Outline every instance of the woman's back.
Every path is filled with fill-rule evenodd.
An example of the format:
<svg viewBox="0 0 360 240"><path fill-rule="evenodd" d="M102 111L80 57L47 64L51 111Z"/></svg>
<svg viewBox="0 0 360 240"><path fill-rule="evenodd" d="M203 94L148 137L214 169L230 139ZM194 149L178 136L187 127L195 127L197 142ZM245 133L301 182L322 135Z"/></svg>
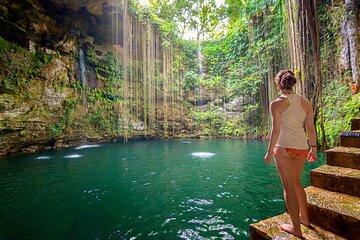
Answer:
<svg viewBox="0 0 360 240"><path fill-rule="evenodd" d="M308 145L305 131L304 126L304 121L306 117L306 113L302 106L302 97L296 94L287 94L286 99L288 107L280 113L281 118L280 119L280 133L279 138L275 146L283 147L301 149L308 149Z"/></svg>

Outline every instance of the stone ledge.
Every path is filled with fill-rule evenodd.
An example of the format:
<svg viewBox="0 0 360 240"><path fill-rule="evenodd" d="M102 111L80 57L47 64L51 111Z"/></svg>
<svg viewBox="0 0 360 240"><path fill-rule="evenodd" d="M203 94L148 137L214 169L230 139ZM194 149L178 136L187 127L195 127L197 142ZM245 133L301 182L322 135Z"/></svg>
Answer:
<svg viewBox="0 0 360 240"><path fill-rule="evenodd" d="M349 131L340 133L340 137L346 138L347 137L360 138L360 129L359 131L355 130L356 131Z"/></svg>
<svg viewBox="0 0 360 240"><path fill-rule="evenodd" d="M326 159L328 165L330 165L344 167L356 169L360 169L360 148L346 147L335 147L337 148L330 149L326 151Z"/></svg>
<svg viewBox="0 0 360 240"><path fill-rule="evenodd" d="M352 131L356 130L360 130L360 118L356 118L358 119L352 119L351 122L351 129Z"/></svg>
<svg viewBox="0 0 360 240"><path fill-rule="evenodd" d="M312 186L306 188L309 215L310 221L315 224L320 226L325 229L347 238L355 240L356 239L360 239L359 231L360 233L360 197L330 191Z"/></svg>
<svg viewBox="0 0 360 240"><path fill-rule="evenodd" d="M291 223L290 216L286 213L279 215L250 225L250 235L252 240L274 239L275 240L297 240L300 239L288 233L281 230L279 226L283 223ZM318 226L311 224L311 227L306 227L301 225L302 232L305 239L310 240L345 240L345 238L339 236L331 232L325 230Z"/></svg>
<svg viewBox="0 0 360 240"><path fill-rule="evenodd" d="M310 175L311 179L311 185L317 187L329 190L343 193L360 197L360 170L327 165L323 165L311 171Z"/></svg>
<svg viewBox="0 0 360 240"><path fill-rule="evenodd" d="M340 135L340 145L344 147L349 147L360 148L360 130L355 130L357 131L346 132L342 132Z"/></svg>

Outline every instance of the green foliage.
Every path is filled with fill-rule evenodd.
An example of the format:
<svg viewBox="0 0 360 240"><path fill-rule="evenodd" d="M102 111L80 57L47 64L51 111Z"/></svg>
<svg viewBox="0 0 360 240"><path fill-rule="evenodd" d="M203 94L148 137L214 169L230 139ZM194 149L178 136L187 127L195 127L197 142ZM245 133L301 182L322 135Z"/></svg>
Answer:
<svg viewBox="0 0 360 240"><path fill-rule="evenodd" d="M266 5L267 14L265 19L255 24L253 18L259 17L242 13L243 17L233 21L229 28L227 33L223 38L216 41L210 41L205 43L203 49L208 78L206 82L212 88L218 89L224 92L228 99L234 96L246 96L245 100L249 108L245 110L245 118L244 122L247 126L246 129L251 129L246 134L255 135L261 135L265 126L260 126L263 124L261 110L263 107L259 104L254 104L260 102L260 89L267 78L269 62L277 56L273 53L280 52L285 40L281 38L282 24L284 24L284 17L278 17L284 6L280 7L280 1L276 1L273 5L264 1L258 1ZM267 32L266 37L263 32ZM248 9L249 5L244 9Z"/></svg>
<svg viewBox="0 0 360 240"><path fill-rule="evenodd" d="M34 79L41 68L52 60L52 56L41 52L37 52L33 53L13 43L10 43L0 37L0 85L2 88L17 92L24 89L28 86L32 79Z"/></svg>
<svg viewBox="0 0 360 240"><path fill-rule="evenodd" d="M74 97L69 97L71 98L67 98L64 100L65 106L65 108L74 108L74 106L78 103L78 99Z"/></svg>
<svg viewBox="0 0 360 240"><path fill-rule="evenodd" d="M351 119L358 118L359 114L360 102L360 94L351 95L351 88L340 79L338 79L328 83L325 87L324 92L324 106L323 110L324 118L324 127L325 129L327 142L329 147L333 147L339 144L339 134L343 131L349 131L350 127ZM321 140L321 134L317 137ZM318 119L317 125L319 126L320 123Z"/></svg>
<svg viewBox="0 0 360 240"><path fill-rule="evenodd" d="M181 57L182 63L182 67L188 71L198 72L199 70L199 66L198 57L197 59L198 46L196 42L191 40L186 40L180 39L176 42L177 52L178 56Z"/></svg>
<svg viewBox="0 0 360 240"><path fill-rule="evenodd" d="M339 7L335 8L331 7L331 4L325 2L319 2L319 11L318 20L320 28L319 27L320 35L320 44L325 52L322 51L323 54L328 52L328 50L335 50L339 53L341 44L341 37L339 29L342 17L345 15L345 10L344 6ZM339 46L338 48L334 48L334 46ZM329 49L328 46L332 47Z"/></svg>
<svg viewBox="0 0 360 240"><path fill-rule="evenodd" d="M106 88L111 89L116 88L120 88L122 84L122 75L123 71L121 63L118 58L111 53L107 53L104 58L97 57L94 50L89 49L86 53L86 62L90 69L94 69L97 79L103 82Z"/></svg>
<svg viewBox="0 0 360 240"><path fill-rule="evenodd" d="M351 119L359 117L360 99L360 94L355 95L351 95L351 89L349 84L351 81L351 75L350 71L342 72L341 67L339 68L338 60L341 53L343 41L340 30L343 16L345 16L345 9L344 4L334 8L329 1L323 1L319 3L319 14L318 16L320 36L321 56L323 83L323 107L319 113L324 115L318 117L317 124L319 142L321 142L323 136L320 130L320 117L323 117L324 123L325 136L328 147L333 147L339 145L339 134L343 131L349 131Z"/></svg>
<svg viewBox="0 0 360 240"><path fill-rule="evenodd" d="M264 9L266 9L268 5L272 5L270 4L277 5L275 4L281 1L258 0L225 0L227 7L225 10L227 15L228 16L231 23L235 22L237 19L242 18L249 16L254 16L262 13Z"/></svg>
<svg viewBox="0 0 360 240"><path fill-rule="evenodd" d="M64 134L73 134L74 132L80 134L104 134L119 133L119 120L119 116L123 101L123 97L122 80L123 72L119 58L110 53L100 57L96 55L94 49L90 46L85 53L85 62L89 77L91 75L96 77L97 87L95 88L87 86L82 87L80 81L76 81L68 86L73 88L78 94L72 95L64 100L64 107L62 112L56 122L48 127L55 137ZM44 62L48 61L47 56L38 55Z"/></svg>
<svg viewBox="0 0 360 240"><path fill-rule="evenodd" d="M65 130L65 125L63 121L61 121L57 123L52 125L48 126L48 130L50 130L53 134L55 136L60 136L63 132L64 128Z"/></svg>
<svg viewBox="0 0 360 240"><path fill-rule="evenodd" d="M151 7L146 9L149 12L148 15L152 15L156 22L160 25L160 29L168 35L172 33L173 36L183 35L185 31L194 31L196 34L196 39L199 40L201 35L202 36L206 35L211 36L216 32L216 27L220 24L221 20L225 17L222 13L221 8L218 7L215 0L179 0L175 1L167 0L151 0ZM140 12L145 10L142 9Z"/></svg>
<svg viewBox="0 0 360 240"><path fill-rule="evenodd" d="M20 130L19 134L22 138L23 137L26 135L26 131L24 130Z"/></svg>
<svg viewBox="0 0 360 240"><path fill-rule="evenodd" d="M38 67L39 68L40 68L47 64L51 62L53 58L53 55L44 53L45 52L36 51L35 54L35 61L39 64Z"/></svg>
<svg viewBox="0 0 360 240"><path fill-rule="evenodd" d="M171 42L176 42L177 36L177 24L173 21L169 21L169 16L172 16L173 11L169 10L171 14L166 17L160 14L160 5L154 1L151 1L152 5L150 8L141 6L137 0L129 0L129 9L132 14L136 16L139 20L145 24L148 24L156 27L160 32L162 39L162 46L166 47L170 47ZM167 1L162 1L164 4L161 6L169 6Z"/></svg>
<svg viewBox="0 0 360 240"><path fill-rule="evenodd" d="M243 124L241 123L239 119L233 118L235 119L227 119L223 112L219 111L211 110L206 111L193 111L191 115L197 125L197 128L203 129L204 133L210 136L214 136L218 137L221 136L243 136L244 132Z"/></svg>
<svg viewBox="0 0 360 240"><path fill-rule="evenodd" d="M196 88L199 84L200 80L200 75L192 71L187 71L185 74L184 80L183 83L183 88L185 91L189 91Z"/></svg>
<svg viewBox="0 0 360 240"><path fill-rule="evenodd" d="M184 99L183 105L190 112L197 128L210 136L257 136L266 134L266 120L262 119L266 112L260 104L264 97L259 94L266 91L269 74L288 65L285 0L225 0L225 5L218 7L215 0L150 0L151 7L141 7L137 0L130 0L129 11L144 24L154 27L161 33L162 48L171 48L174 57L173 68L169 72L172 80L171 85L174 95ZM125 112L127 108L134 108L134 104L124 103L123 74L125 70L131 76L135 75L135 64L142 64L135 61L130 61L127 69L123 69L121 59L111 53L99 58L91 46L85 52L86 66L91 76L97 79L97 88L87 86L83 89L79 81L70 84L77 94L64 100L64 110L59 122L49 126L49 130L56 136L76 130L88 133L122 133L123 124L127 124L131 127L133 123L125 123ZM0 88L10 91L21 91L26 89L42 67L52 61L53 56L42 52L31 52L0 38ZM349 88L341 79L330 79L324 85L324 113L326 137L330 146L337 145L339 132L349 129L350 118L358 117L359 95L351 96ZM332 46L340 46L339 23L343 14L343 8L330 8L329 1L319 2L320 40L322 47L323 74L328 76L333 74L329 65L339 53L340 47L332 49ZM197 92L200 88L216 94L214 102L210 104L220 106L239 96L243 97L245 104L242 111L244 119L239 119L226 112L219 110L194 111L193 100L199 100L199 96L187 95L193 98L188 100L184 93ZM160 70L161 66L156 68L156 97L160 96L164 87ZM179 38L188 29L195 31L197 41L184 40ZM201 49L205 74L200 76L198 54ZM219 30L225 18L229 20L227 28ZM150 105L142 106L149 115ZM20 136L26 135L24 130L19 132Z"/></svg>
<svg viewBox="0 0 360 240"><path fill-rule="evenodd" d="M214 1L193 1L189 0L175 1L154 1L151 6L158 16L166 21L177 21L180 25L177 31L184 25L198 33L211 31L211 26L218 25L210 19L216 15L221 19L225 16L229 16L230 10L234 14L230 18L230 23L226 31L201 43L192 41L178 40L175 45L179 51L176 57L177 71L182 79L182 87L185 92L197 92L200 87L213 91L222 102L227 102L237 96L244 96L245 104L249 106L245 109L244 129L249 133L259 135L266 132L267 122L262 120L262 109L269 107L260 105L260 89L265 88L264 81L267 81L269 62L279 57L275 53L281 54L286 46L285 16L284 12L285 4L284 0L267 1L261 0L241 1L226 1L227 7L218 8L213 6ZM202 127L210 134L221 134L217 122L197 116L198 121L206 120L212 122L211 127ZM200 77L197 51L201 49L205 74ZM287 61L281 55L279 65ZM207 113L208 118L214 115ZM213 131L208 129L217 129Z"/></svg>

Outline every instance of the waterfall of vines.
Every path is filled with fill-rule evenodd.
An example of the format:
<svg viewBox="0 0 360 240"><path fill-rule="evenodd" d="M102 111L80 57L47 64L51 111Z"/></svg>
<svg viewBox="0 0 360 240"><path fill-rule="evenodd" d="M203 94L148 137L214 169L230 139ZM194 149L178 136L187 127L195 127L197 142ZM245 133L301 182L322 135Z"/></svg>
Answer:
<svg viewBox="0 0 360 240"><path fill-rule="evenodd" d="M162 136L166 138L169 134L173 135L174 133L179 131L173 124L169 125L169 121L174 122L173 117L175 106L175 101L179 102L180 98L175 98L175 91L179 92L179 82L174 81L173 62L173 45L163 46L161 37L159 31L149 22L142 22L129 13L128 8L128 1L125 0L121 9L117 6L112 15L112 26L113 42L112 46L117 49L117 53L116 57L122 61L121 67L122 69L122 86L123 101L120 103L118 112L123 120L123 130L125 142L129 137L135 137L140 134L136 130L144 130L140 133L145 136L159 134L160 126L162 127ZM139 127L139 122L141 118L143 126ZM122 28L118 25L122 24Z"/></svg>

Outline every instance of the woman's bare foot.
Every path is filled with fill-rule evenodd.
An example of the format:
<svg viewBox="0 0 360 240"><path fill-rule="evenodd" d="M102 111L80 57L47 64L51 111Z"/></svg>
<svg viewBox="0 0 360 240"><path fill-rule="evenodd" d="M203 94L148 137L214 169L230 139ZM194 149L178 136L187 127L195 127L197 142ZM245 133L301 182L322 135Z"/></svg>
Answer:
<svg viewBox="0 0 360 240"><path fill-rule="evenodd" d="M291 234L296 235L294 236L301 238L299 239L303 239L303 237L301 231L302 230L299 230L295 231L294 226L290 224L281 224L281 229Z"/></svg>
<svg viewBox="0 0 360 240"><path fill-rule="evenodd" d="M305 217L301 216L301 213L300 215L300 222L301 224L307 227L310 227L310 222L308 217Z"/></svg>
<svg viewBox="0 0 360 240"><path fill-rule="evenodd" d="M300 221L300 223L307 227L311 227L310 222Z"/></svg>
<svg viewBox="0 0 360 240"><path fill-rule="evenodd" d="M304 218L300 216L300 223L307 227L310 227L310 222L308 218Z"/></svg>

